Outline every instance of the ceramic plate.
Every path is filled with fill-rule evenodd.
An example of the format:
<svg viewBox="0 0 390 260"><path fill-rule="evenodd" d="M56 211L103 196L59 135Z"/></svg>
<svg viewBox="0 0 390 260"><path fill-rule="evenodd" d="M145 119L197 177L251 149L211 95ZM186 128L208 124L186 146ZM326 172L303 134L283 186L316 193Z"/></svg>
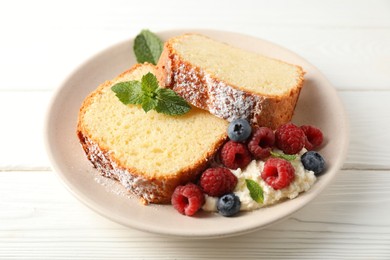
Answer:
<svg viewBox="0 0 390 260"><path fill-rule="evenodd" d="M331 181L339 170L346 155L348 140L348 127L344 108L334 88L315 67L302 58L290 51L267 41L236 33L207 30L176 30L157 33L163 40L188 32L197 32L242 48L299 65L306 71L306 80L292 121L297 124L313 124L323 130L325 137L325 143L320 152L327 160L327 172L319 178L311 190L292 200L251 212L242 213L235 217L228 218L212 213L201 212L194 217L187 217L177 213L172 206L152 205L144 206L135 198L127 195L120 185L100 177L87 160L84 154L76 136L76 127L78 112L81 104L85 97L101 83L116 76L136 63L133 53L133 39L120 43L101 52L76 69L56 92L49 108L46 124L46 145L53 169L60 177L68 189L80 200L95 211L108 218L123 225L145 231L167 235L195 238L212 238L238 235L258 230L287 217L313 200Z"/></svg>

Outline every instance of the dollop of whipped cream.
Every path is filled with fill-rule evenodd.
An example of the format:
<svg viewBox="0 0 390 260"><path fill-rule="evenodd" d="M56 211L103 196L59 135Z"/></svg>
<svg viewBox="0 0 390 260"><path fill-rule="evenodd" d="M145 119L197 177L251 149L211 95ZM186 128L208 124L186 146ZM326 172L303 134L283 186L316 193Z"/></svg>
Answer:
<svg viewBox="0 0 390 260"><path fill-rule="evenodd" d="M261 173L263 170L265 162L260 160L252 160L248 166L243 169L231 170L233 174L237 177L238 182L235 188L234 192L240 199L241 203L241 207L240 211L249 211L277 203L285 199L294 199L302 192L306 192L312 187L316 180L314 172L306 170L301 162L301 155L305 153L307 149L302 149L302 151L298 154L295 160L290 161L295 170L295 177L293 182L285 188L279 190L275 190L265 182L261 177ZM255 181L259 184L263 191L263 195L264 199L262 203L257 202L251 198L250 193L246 185L245 179L250 179ZM218 198L206 195L206 201L202 208L204 211L217 211L216 205L217 205Z"/></svg>

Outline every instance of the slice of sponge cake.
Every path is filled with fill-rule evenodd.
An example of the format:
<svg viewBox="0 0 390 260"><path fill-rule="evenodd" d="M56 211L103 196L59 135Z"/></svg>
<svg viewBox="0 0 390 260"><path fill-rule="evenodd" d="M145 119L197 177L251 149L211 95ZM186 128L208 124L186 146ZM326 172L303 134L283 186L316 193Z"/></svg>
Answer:
<svg viewBox="0 0 390 260"><path fill-rule="evenodd" d="M205 36L197 34L185 34L180 36L172 38L165 43L163 52L157 65L162 74L162 81L195 106L208 110L215 115L230 121L237 118L246 118L253 124L274 128L291 120L302 85L304 72L301 67L293 65L255 53L246 51L211 39Z"/></svg>
<svg viewBox="0 0 390 260"><path fill-rule="evenodd" d="M113 80L105 82L86 98L80 110L78 120L77 133L84 150L88 158L101 174L119 181L130 191L141 198L144 203L169 203L173 191L176 186L190 181L194 181L199 173L204 170L210 160L227 137L226 131L228 123L204 110L194 107L186 114L178 116L171 116L158 113L152 110L147 113L138 105L123 105L110 88L118 82L134 80L141 80L142 76L150 72L157 75L154 65L138 64Z"/></svg>

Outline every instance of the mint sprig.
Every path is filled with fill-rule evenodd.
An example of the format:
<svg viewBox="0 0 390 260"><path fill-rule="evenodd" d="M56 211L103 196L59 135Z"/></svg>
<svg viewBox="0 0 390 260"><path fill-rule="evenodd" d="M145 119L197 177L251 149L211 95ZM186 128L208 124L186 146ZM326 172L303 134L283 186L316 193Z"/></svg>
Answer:
<svg viewBox="0 0 390 260"><path fill-rule="evenodd" d="M271 152L271 156L278 158L284 159L288 161L292 161L296 159L298 157L294 154L292 155L281 153L279 153L271 151L270 154Z"/></svg>
<svg viewBox="0 0 390 260"><path fill-rule="evenodd" d="M160 88L157 79L153 74L149 72L142 77L141 81L130 81L117 83L111 88L121 102L126 105L130 104L141 105L144 111L147 112L151 110L155 110L159 113L170 115L179 115L187 113L190 109L190 107L184 99L171 89Z"/></svg>
<svg viewBox="0 0 390 260"><path fill-rule="evenodd" d="M143 30L135 37L133 49L138 63L148 62L156 65L163 50L163 43L157 35L148 30Z"/></svg>
<svg viewBox="0 0 390 260"><path fill-rule="evenodd" d="M263 195L263 191L261 187L256 181L249 179L245 179L246 185L250 193L251 198L255 201L259 203L263 203L264 199Z"/></svg>

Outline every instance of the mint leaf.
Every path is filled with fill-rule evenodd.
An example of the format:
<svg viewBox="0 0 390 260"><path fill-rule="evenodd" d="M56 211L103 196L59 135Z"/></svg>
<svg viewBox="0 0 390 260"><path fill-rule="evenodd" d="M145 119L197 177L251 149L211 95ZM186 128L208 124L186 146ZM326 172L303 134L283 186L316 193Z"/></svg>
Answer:
<svg viewBox="0 0 390 260"><path fill-rule="evenodd" d="M298 157L294 154L292 155L281 153L277 153L272 151L270 152L273 157L280 158L284 159L288 161L292 161L296 159Z"/></svg>
<svg viewBox="0 0 390 260"><path fill-rule="evenodd" d="M143 94L141 87L141 83L137 81L129 81L127 82L121 82L116 84L111 88L113 92L115 92L120 101L125 104L142 104Z"/></svg>
<svg viewBox="0 0 390 260"><path fill-rule="evenodd" d="M261 187L256 181L249 179L245 179L246 185L250 193L251 198L255 201L259 203L263 203L264 198L263 195L263 191Z"/></svg>
<svg viewBox="0 0 390 260"><path fill-rule="evenodd" d="M160 113L171 115L179 115L187 113L191 108L184 99L171 89L160 88L157 78L153 74L149 72L142 77L141 81L132 81L117 83L111 88L121 102L126 105L129 104L137 104L141 105L144 111L147 112L153 109Z"/></svg>
<svg viewBox="0 0 390 260"><path fill-rule="evenodd" d="M151 110L156 108L157 104L157 100L152 98L152 97L145 95L142 101L142 107L145 112L147 112Z"/></svg>
<svg viewBox="0 0 390 260"><path fill-rule="evenodd" d="M158 104L157 102L156 110L157 112L166 114L171 115L179 115L187 113L190 109L190 107L186 101L180 96L177 93L170 89L163 88L159 88L156 92L157 96Z"/></svg>
<svg viewBox="0 0 390 260"><path fill-rule="evenodd" d="M148 72L147 74L142 77L141 82L142 91L147 95L151 96L155 96L155 91L158 89L159 85L157 78L152 73Z"/></svg>
<svg viewBox="0 0 390 260"><path fill-rule="evenodd" d="M148 62L153 64L156 65L162 52L163 48L163 43L155 34L148 30L142 30L140 34L137 35L134 41L134 44L133 49L136 56L137 62L140 63Z"/></svg>

